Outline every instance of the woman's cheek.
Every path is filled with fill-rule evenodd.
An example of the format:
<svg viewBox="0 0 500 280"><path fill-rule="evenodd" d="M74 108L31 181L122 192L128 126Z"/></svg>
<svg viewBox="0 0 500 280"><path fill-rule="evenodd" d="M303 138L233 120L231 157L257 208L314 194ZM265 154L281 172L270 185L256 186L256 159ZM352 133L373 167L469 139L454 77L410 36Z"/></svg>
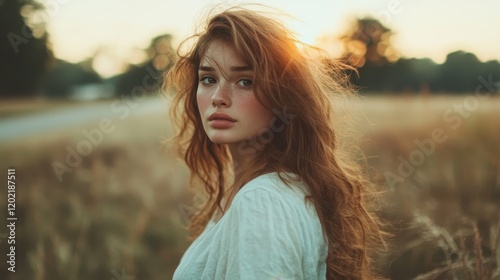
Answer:
<svg viewBox="0 0 500 280"><path fill-rule="evenodd" d="M254 96L240 96L236 102L241 111L245 111L250 112L255 111L256 108L258 108L258 104L259 104L257 100Z"/></svg>
<svg viewBox="0 0 500 280"><path fill-rule="evenodd" d="M253 96L250 96L242 100L242 105L241 107L245 110L250 114L251 114L254 119L266 118L269 113L267 109Z"/></svg>
<svg viewBox="0 0 500 280"><path fill-rule="evenodd" d="M205 112L207 109L211 104L211 99L210 95L202 92L198 92L197 95L197 100L198 108L202 117L204 116Z"/></svg>

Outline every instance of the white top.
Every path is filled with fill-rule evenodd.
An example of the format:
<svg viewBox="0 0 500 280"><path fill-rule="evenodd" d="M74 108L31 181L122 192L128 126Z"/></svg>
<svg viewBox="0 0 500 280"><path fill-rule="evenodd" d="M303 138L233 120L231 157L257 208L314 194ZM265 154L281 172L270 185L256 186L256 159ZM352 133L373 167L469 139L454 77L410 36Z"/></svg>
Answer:
<svg viewBox="0 0 500 280"><path fill-rule="evenodd" d="M313 205L309 202L305 203L304 199L306 190L303 184L290 184L292 189L283 183L276 172L259 176L242 187L235 196L229 209L217 223L210 221L204 231L190 246L183 256L173 276L173 280L222 279L256 279L260 280L275 279L326 279L326 269L327 243L323 236L321 225Z"/></svg>

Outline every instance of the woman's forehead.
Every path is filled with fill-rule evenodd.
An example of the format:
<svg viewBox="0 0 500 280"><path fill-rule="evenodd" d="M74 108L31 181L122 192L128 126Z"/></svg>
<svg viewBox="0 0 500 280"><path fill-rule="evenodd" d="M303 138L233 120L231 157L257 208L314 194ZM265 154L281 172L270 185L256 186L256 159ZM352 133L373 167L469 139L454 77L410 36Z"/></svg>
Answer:
<svg viewBox="0 0 500 280"><path fill-rule="evenodd" d="M215 40L208 44L207 49L201 57L200 66L213 66L214 63L218 65L223 68L240 67L249 66L247 62L236 51L232 44L228 42L221 40Z"/></svg>

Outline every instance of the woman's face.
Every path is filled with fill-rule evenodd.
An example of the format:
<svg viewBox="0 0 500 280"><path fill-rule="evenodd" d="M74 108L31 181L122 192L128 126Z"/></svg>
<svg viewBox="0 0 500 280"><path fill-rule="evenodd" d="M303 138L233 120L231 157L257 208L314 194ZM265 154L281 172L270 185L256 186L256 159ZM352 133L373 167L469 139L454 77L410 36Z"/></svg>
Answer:
<svg viewBox="0 0 500 280"><path fill-rule="evenodd" d="M197 103L205 131L211 141L218 144L238 144L262 133L269 127L273 114L256 99L252 83L253 71L235 52L231 45L221 40L214 40L201 60L198 72L199 78L197 93Z"/></svg>

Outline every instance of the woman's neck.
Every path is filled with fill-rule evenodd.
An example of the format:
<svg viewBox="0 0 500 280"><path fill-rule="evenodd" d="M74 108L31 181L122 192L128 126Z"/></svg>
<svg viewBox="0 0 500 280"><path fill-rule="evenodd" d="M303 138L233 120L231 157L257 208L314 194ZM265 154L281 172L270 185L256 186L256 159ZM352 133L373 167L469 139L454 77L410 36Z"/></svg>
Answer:
<svg viewBox="0 0 500 280"><path fill-rule="evenodd" d="M252 159L255 154L246 153L239 148L239 144L229 144L228 146L232 159L233 167L232 178L228 178L230 183L227 189L222 202L224 212L228 209L234 197L241 187L244 180L245 172L249 172L254 173L249 170L255 167L251 165ZM248 173L245 174L248 175Z"/></svg>
<svg viewBox="0 0 500 280"><path fill-rule="evenodd" d="M229 150L231 154L233 166L234 182L238 181L240 178L241 173L249 168L253 154L253 153L250 154L246 153L239 148L239 144L230 144L229 146Z"/></svg>

